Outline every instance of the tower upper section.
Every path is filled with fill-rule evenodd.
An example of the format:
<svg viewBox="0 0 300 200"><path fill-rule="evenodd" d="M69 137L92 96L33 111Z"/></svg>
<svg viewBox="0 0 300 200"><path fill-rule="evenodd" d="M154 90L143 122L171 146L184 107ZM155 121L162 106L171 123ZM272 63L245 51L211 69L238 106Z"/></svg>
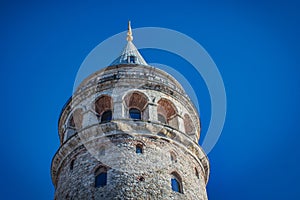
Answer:
<svg viewBox="0 0 300 200"><path fill-rule="evenodd" d="M140 113L140 121L155 123L179 132L191 140L197 143L200 137L200 125L199 114L188 96L179 82L169 74L164 71L149 65L146 62L132 42L133 39L131 27L129 21L128 26L127 40L128 42L120 56L109 66L96 72L85 79L78 87L63 109L59 121L59 132L61 143L69 139L72 135L85 128L95 124L102 123L101 119L104 112L110 110L111 116L109 121L120 120L131 120L130 109L136 108Z"/></svg>
<svg viewBox="0 0 300 200"><path fill-rule="evenodd" d="M198 144L201 129L199 115L195 107L179 82L168 73L147 64L132 42L133 38L129 22L127 37L128 42L120 56L109 66L92 74L81 83L63 108L59 120L59 135L61 144L52 161L51 172L53 182L56 188L56 197L60 199L63 195L80 196L92 195L94 199L98 195L117 195L123 191L127 183L132 183L131 178L142 182L139 186L144 194L146 193L153 197L152 191L158 189L159 199L167 199L175 197L179 199L207 199L205 187L209 176L209 162L207 156ZM98 174L107 174L105 184L98 184ZM178 188L173 188L173 181L178 183ZM133 191L131 184L128 191ZM137 191L132 196L140 195ZM172 185L167 184L170 178ZM144 187L144 183L152 187ZM132 193L120 195L126 196Z"/></svg>

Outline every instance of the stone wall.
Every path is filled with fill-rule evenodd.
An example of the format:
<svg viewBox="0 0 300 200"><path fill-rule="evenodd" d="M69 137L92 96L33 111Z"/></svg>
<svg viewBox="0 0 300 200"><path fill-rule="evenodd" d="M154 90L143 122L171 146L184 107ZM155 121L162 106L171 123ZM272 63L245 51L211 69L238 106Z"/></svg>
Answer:
<svg viewBox="0 0 300 200"><path fill-rule="evenodd" d="M67 102L62 111L59 121L59 135L61 144L52 161L51 170L52 181L56 189L55 194L55 199L180 199L207 200L206 187L209 175L209 160L198 144L200 133L200 121L197 111L179 83L167 73L149 66L129 65L117 65L98 71L83 81L71 99ZM102 187L95 187L95 178L97 170L101 165L107 172L107 184ZM171 178L175 174L179 176L182 192L173 191L171 185ZM141 120L134 120L129 117L129 108L136 108L140 110L142 115ZM112 112L112 121L100 122L101 114L108 110ZM140 146L144 149L142 154L136 153L136 146ZM166 122L159 121L158 114L164 115Z"/></svg>
<svg viewBox="0 0 300 200"><path fill-rule="evenodd" d="M199 199L207 199L204 176L200 165L190 153L183 147L166 140L155 138L141 136L121 135L120 136L99 138L92 141L87 145L82 145L75 149L64 161L61 167L57 181L57 186L55 196L56 199L191 199L195 200ZM95 188L95 170L100 166L105 166L109 168L108 173L107 185L99 188ZM183 188L183 194L171 190L171 173L176 172L181 176ZM142 144L143 148L143 153L138 155L135 151L136 144ZM176 157L172 162L171 157L171 152L175 153ZM198 170L198 178L194 168ZM72 160L73 164L72 170L70 167Z"/></svg>

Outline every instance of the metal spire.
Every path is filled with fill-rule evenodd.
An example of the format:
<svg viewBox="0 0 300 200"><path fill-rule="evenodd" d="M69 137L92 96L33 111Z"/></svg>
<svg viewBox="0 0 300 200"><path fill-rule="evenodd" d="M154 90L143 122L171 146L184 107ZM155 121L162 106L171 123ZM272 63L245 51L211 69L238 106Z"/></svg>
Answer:
<svg viewBox="0 0 300 200"><path fill-rule="evenodd" d="M133 40L132 32L131 27L131 23L132 22L128 21L128 27L127 38L126 38L128 42Z"/></svg>
<svg viewBox="0 0 300 200"><path fill-rule="evenodd" d="M126 40L128 41L120 56L115 59L111 64L111 65L124 64L133 64L148 65L144 59L141 55L138 50L132 42L133 38L132 34L131 25L130 21L128 21L128 28Z"/></svg>

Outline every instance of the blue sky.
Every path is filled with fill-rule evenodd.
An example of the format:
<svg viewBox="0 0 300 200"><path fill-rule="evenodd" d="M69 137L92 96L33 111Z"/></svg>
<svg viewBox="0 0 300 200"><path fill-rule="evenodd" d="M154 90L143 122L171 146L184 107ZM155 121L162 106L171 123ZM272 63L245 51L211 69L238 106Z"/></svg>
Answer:
<svg viewBox="0 0 300 200"><path fill-rule="evenodd" d="M163 27L179 31L191 37L201 44L214 60L223 78L227 95L227 116L222 134L216 146L208 155L211 163L211 176L207 187L209 200L229 199L233 200L248 199L299 199L299 163L300 153L298 146L300 137L299 74L299 42L300 26L299 3L295 1L253 1L249 2L235 1L169 1L131 1L107 1L68 2L42 1L0 1L0 36L1 65L0 69L2 90L1 100L2 110L1 120L2 124L0 146L1 154L0 177L0 199L53 199L54 190L50 177L50 168L51 160L59 146L57 123L61 108L71 95L76 74L83 60L94 47L107 38L126 29L127 21L131 19L133 28L144 27ZM156 50L141 50L146 61L166 64L183 73L196 90L200 105L202 124L202 137L208 128L210 116L210 101L207 89L202 79L197 76L186 61L170 53Z"/></svg>

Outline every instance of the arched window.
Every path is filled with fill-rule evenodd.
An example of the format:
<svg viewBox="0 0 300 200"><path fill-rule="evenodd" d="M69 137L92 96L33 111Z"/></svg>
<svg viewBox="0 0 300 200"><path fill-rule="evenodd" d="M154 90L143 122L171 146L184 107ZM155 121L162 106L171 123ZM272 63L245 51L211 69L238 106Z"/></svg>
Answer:
<svg viewBox="0 0 300 200"><path fill-rule="evenodd" d="M75 125L76 127L75 122L73 115L72 113L71 115L68 122L68 128L71 128L76 129Z"/></svg>
<svg viewBox="0 0 300 200"><path fill-rule="evenodd" d="M127 94L124 99L125 104L129 112L129 117L133 119L137 119L139 120L147 118L147 107L148 99L145 94L135 91L134 92Z"/></svg>
<svg viewBox="0 0 300 200"><path fill-rule="evenodd" d="M130 118L134 119L141 120L141 111L140 110L135 108L131 108L129 111Z"/></svg>
<svg viewBox="0 0 300 200"><path fill-rule="evenodd" d="M108 122L112 120L112 111L110 110L108 110L104 112L103 113L101 116L101 122Z"/></svg>
<svg viewBox="0 0 300 200"><path fill-rule="evenodd" d="M173 127L178 129L178 119L177 111L175 106L170 100L166 99L163 98L158 101L157 112L157 117L159 122L167 124Z"/></svg>
<svg viewBox="0 0 300 200"><path fill-rule="evenodd" d="M128 63L136 63L136 56L128 56Z"/></svg>
<svg viewBox="0 0 300 200"><path fill-rule="evenodd" d="M107 185L107 168L103 166L102 166L98 168L95 173L95 186L96 188L103 187L106 185Z"/></svg>
<svg viewBox="0 0 300 200"><path fill-rule="evenodd" d="M185 114L184 117L184 122L185 132L188 134L193 134L195 131L192 120L191 119L189 115L187 114Z"/></svg>
<svg viewBox="0 0 300 200"><path fill-rule="evenodd" d="M67 139L71 137L73 135L80 129L82 128L82 124L83 118L82 112L83 112L81 108L77 108L79 109L74 110L72 114L70 116L67 123L66 132L66 138L64 139Z"/></svg>
<svg viewBox="0 0 300 200"><path fill-rule="evenodd" d="M179 175L175 172L172 172L171 175L171 184L172 190L176 192L183 193L183 191L181 179Z"/></svg>
<svg viewBox="0 0 300 200"><path fill-rule="evenodd" d="M66 139L70 138L70 137L76 133L76 129L74 119L72 114L69 119L67 124L66 135Z"/></svg>
<svg viewBox="0 0 300 200"><path fill-rule="evenodd" d="M113 107L112 99L111 97L106 95L101 95L95 102L95 110L97 114L97 116L100 122L106 122L111 121L112 117L112 113Z"/></svg>
<svg viewBox="0 0 300 200"><path fill-rule="evenodd" d="M143 152L143 146L141 144L137 144L136 147L136 153L138 154L142 154Z"/></svg>

